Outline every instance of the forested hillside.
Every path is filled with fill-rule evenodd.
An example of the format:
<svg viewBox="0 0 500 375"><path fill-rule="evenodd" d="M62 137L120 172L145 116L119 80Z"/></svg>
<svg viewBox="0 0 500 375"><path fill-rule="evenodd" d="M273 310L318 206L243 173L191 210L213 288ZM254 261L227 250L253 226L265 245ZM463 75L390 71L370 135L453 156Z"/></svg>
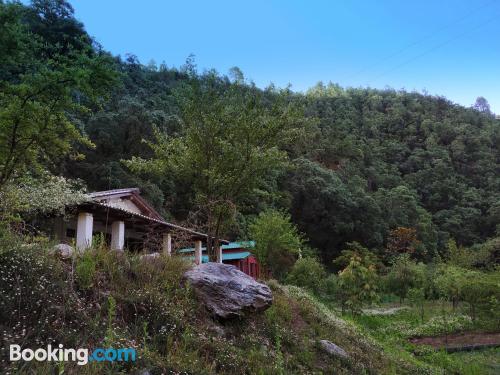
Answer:
<svg viewBox="0 0 500 375"><path fill-rule="evenodd" d="M64 75L79 74L65 90L78 89L78 98L63 97L51 107L52 111L71 99L71 110L64 109L68 127L64 133L50 133L50 127L42 131L45 138L58 138L58 142L42 143L45 155L31 155L32 160L48 167L52 173L83 180L89 191L137 185L160 211L173 220L184 220L197 203L190 178L175 176L161 178L132 170L123 161L136 157L147 159L153 156L152 148L145 141L155 141L155 130L172 139L185 133L182 106L185 84L214 85L220 91L240 90L246 95L259 93L263 112L276 101L293 103L296 111L288 141L276 145L286 153L287 166L280 165L238 203L234 221L223 234L235 238L248 237L248 224L255 215L268 208L283 209L290 212L295 223L328 264L352 240L378 251L384 249L390 231L398 227L415 228L420 243L416 258L430 260L443 252L449 239L454 239L458 245L471 246L496 236L500 215L500 123L483 103L475 108L465 108L440 97L405 91L345 88L332 84L319 84L304 94L274 88L258 89L235 67L227 76L212 72L197 72L193 57L181 68L168 67L165 63L143 65L133 55L113 58L87 34L82 24L75 20L69 8L54 6L51 2L35 1L32 8L2 5L2 27L14 36L2 31L2 101L10 100L13 90L35 89L46 79L64 83ZM8 128L2 127L2 147L11 140ZM6 178L8 163L2 162L2 179ZM69 146L74 148L69 158L64 156ZM41 98L42 104L51 105L49 98ZM105 101L99 91L107 90ZM56 118L55 112L48 117Z"/></svg>
<svg viewBox="0 0 500 375"><path fill-rule="evenodd" d="M135 363L92 364L80 373L150 373L237 374L333 373L498 374L498 348L471 354L438 352L412 341L443 334L447 346L449 335L465 333L464 345L498 346L500 321L500 123L482 97L470 109L429 94L390 89L350 88L320 83L304 93L276 87L259 88L236 67L225 73L198 70L193 55L181 66L140 62L134 55L114 56L89 35L66 0L33 0L30 5L0 0L0 314L1 348L14 341L30 347L58 341L72 347L125 346L136 348L140 359ZM220 239L256 241L252 251L263 270L261 276L274 292L274 303L266 312L223 323L211 319L183 280L183 273L194 265L179 256L144 257L153 250L145 241L140 251L112 252L104 235L95 233L90 249L60 258L46 223L89 198L86 192L136 186L167 220L206 233L207 254L212 262ZM2 360L0 368L18 373L64 373L64 364L11 362ZM317 344L332 339L346 355L339 359ZM70 365L66 373L77 373L76 365ZM174 238L173 253L180 249Z"/></svg>

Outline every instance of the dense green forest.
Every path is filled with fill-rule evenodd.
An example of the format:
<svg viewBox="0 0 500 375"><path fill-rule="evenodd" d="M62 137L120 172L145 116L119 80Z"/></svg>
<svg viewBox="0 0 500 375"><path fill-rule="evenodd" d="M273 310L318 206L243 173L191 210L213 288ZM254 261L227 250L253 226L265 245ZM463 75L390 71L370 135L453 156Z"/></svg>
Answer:
<svg viewBox="0 0 500 375"><path fill-rule="evenodd" d="M248 237L248 223L261 211L272 208L290 211L293 221L328 265L349 242L355 241L380 252L386 247L390 231L398 227L415 228L419 242L415 257L427 261L443 254L449 239L454 239L459 246L473 246L496 236L500 219L500 125L486 105L466 109L441 97L412 92L340 87L334 84L319 84L303 94L270 86L263 90L246 80L236 67L226 76L213 71L198 73L192 57L179 69L163 64L142 64L132 55L125 58L111 56L88 35L82 24L74 19L70 5L60 1L35 1L31 7L13 4L2 4L1 72L2 114L0 180L3 184L25 172L38 173L41 166L54 174L82 180L90 191L137 185L150 201L170 219L181 221L197 208L196 173L157 175L135 170L123 161L135 158L149 159L155 154L149 142L154 143L158 135L174 138L186 133L185 102L191 94L184 87L196 85L222 100L232 95L234 110L241 106L255 106L247 114L257 118L281 105L280 116L289 116L285 137L280 124L274 131L287 141L263 135L287 163L274 163L244 195L231 197L235 206L232 222L221 235L236 238ZM42 113L49 123L42 126L29 122L35 113ZM243 154L244 141L240 138L229 139ZM21 121L16 134L9 121L15 118ZM227 179L223 184L237 184L225 170ZM213 104L205 106L207 111L217 111ZM33 102L19 103L21 98L29 98ZM247 96L259 97L253 103ZM16 148L10 155L9 145Z"/></svg>
<svg viewBox="0 0 500 375"><path fill-rule="evenodd" d="M193 373L236 373L247 366L255 373L298 373L333 368L344 373L418 373L433 373L428 366L464 374L461 359L427 353L421 364L407 349L407 339L419 334L437 334L476 329L498 332L500 241L500 122L482 97L470 109L430 94L391 89L349 88L320 83L303 93L273 86L259 88L236 67L224 74L212 70L200 71L191 55L182 66L141 62L133 55L113 56L87 33L83 24L76 19L71 5L63 0L34 0L30 5L0 0L0 261L2 302L0 329L20 330L7 308L16 309L9 281L15 278L9 265L15 260L21 276L31 280L21 287L35 290L43 275L51 274L51 288L86 307L84 320L96 337L117 338L112 327L92 326L94 314L112 322L117 313L129 327L122 337L139 342L151 338L151 347L143 346L146 363L162 371L188 369ZM45 249L49 240L37 225L47 216L85 198L85 192L135 186L168 220L209 233L208 250L221 238L257 241L255 252L260 262L279 283L270 281L277 298L266 316L253 318L258 336L241 339L235 325L232 357L242 361L231 367L212 367L228 349L224 340L192 338L189 331L201 323L208 333L214 323L193 314L195 301L182 290L164 286L180 279L186 264L171 258L157 270L128 254L129 261L104 252L102 243L75 261L75 277L67 281L67 266L47 256ZM320 336L332 337L336 331L361 367L351 367L324 359L310 342ZM389 318L363 314L367 304L405 302L414 310ZM146 324L163 325L176 321L169 344L175 343L173 352L163 353L165 344ZM132 304L141 305L149 315L144 323L126 314ZM360 335L333 316L338 313L363 330ZM33 340L43 338L35 323L26 323ZM73 320L52 333L64 341L64 329L74 327ZM269 353L258 352L254 342L269 341ZM39 309L40 292L23 309ZM133 304L124 293L130 282L134 278ZM81 333L67 339L76 345L89 337ZM37 264L32 280L24 263ZM374 335L381 345L359 337ZM74 303L67 311L76 315Z"/></svg>

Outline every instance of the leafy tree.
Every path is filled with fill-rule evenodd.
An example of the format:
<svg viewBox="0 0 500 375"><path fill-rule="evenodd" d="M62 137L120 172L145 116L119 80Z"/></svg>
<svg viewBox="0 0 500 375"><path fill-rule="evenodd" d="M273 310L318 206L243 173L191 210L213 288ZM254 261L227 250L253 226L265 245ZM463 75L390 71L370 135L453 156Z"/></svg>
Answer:
<svg viewBox="0 0 500 375"><path fill-rule="evenodd" d="M465 274L467 271L461 268L454 266L442 266L438 276L435 278L434 282L436 286L440 293L440 296L446 300L451 301L453 308L455 310L462 297L462 289L465 284Z"/></svg>
<svg viewBox="0 0 500 375"><path fill-rule="evenodd" d="M226 86L223 79L211 71L202 77L197 76L192 66L187 66L191 79L175 93L179 103L183 125L182 130L176 138L157 130L155 135L156 141L148 143L154 154L152 159L133 158L126 164L134 171L154 171L159 175L168 176L173 175L184 181L189 181L194 191L197 205L200 209L199 215L209 238L207 246L211 260L215 255L213 244L217 243L226 230L242 200L257 188L261 187L268 176L285 162L286 154L278 147L287 136L287 131L294 122L299 113L297 107L289 103L287 91L275 92L275 99L271 104L267 102L262 92L252 89L238 82Z"/></svg>
<svg viewBox="0 0 500 375"><path fill-rule="evenodd" d="M409 289L416 288L422 288L425 284L425 267L422 263L418 264L410 258L409 253L404 253L394 258L394 259L388 274L387 277L387 284L389 291L393 293L399 297L401 303L407 297Z"/></svg>
<svg viewBox="0 0 500 375"><path fill-rule="evenodd" d="M0 82L0 189L12 178L18 177L27 170L34 170L49 165L71 151L74 142L82 143L88 146L92 145L78 127L73 115L86 113L104 98L114 83L115 75L110 58L106 54L94 52L91 45L86 45L84 52L76 50L67 45L63 46L49 44L52 50L49 57L45 50L49 41L39 34L31 34L33 25L25 21L24 14L36 8L25 9L14 3L0 3L0 35L6 33L9 37L0 39L0 51L11 51L11 57L0 74L3 79ZM63 7L68 13L67 2L51 2L50 10L56 12L57 7ZM44 8L32 15L39 20L49 16L42 12Z"/></svg>
<svg viewBox="0 0 500 375"><path fill-rule="evenodd" d="M317 259L310 257L302 257L297 260L286 277L286 282L295 285L305 288L315 293L320 293L326 274L325 270L321 263Z"/></svg>
<svg viewBox="0 0 500 375"><path fill-rule="evenodd" d="M404 254L412 255L415 251L416 247L419 243L417 239L416 229L412 228L399 227L390 231L387 246L387 253L389 254L389 258L393 258L399 255Z"/></svg>
<svg viewBox="0 0 500 375"><path fill-rule="evenodd" d="M295 263L301 251L304 241L294 224L291 223L290 216L284 212L273 210L268 210L261 213L250 226L250 236L256 241L255 253L261 265L269 270L273 276L279 279L283 279Z"/></svg>
<svg viewBox="0 0 500 375"><path fill-rule="evenodd" d="M472 260L471 253L461 246L457 246L455 240L451 239L448 242L448 248L447 246L448 254L448 263L455 266L460 267L467 268L472 265Z"/></svg>
<svg viewBox="0 0 500 375"><path fill-rule="evenodd" d="M367 259L363 259L355 254L351 259L348 266L339 272L338 281L338 297L341 303L343 312L346 307L354 314L358 314L363 306L375 302L378 298L377 289L378 291L378 277L376 271L375 265L370 263Z"/></svg>
<svg viewBox="0 0 500 375"><path fill-rule="evenodd" d="M380 267L380 261L377 256L371 251L357 242L350 242L346 244L346 249L342 250L341 255L335 259L333 263L334 263L337 268L343 269L349 265L353 256L356 256L360 258L365 260L368 264L373 264L378 267Z"/></svg>
<svg viewBox="0 0 500 375"><path fill-rule="evenodd" d="M488 113L486 114L491 114L490 106L488 102L484 97L481 96L477 98L473 107L475 109L481 112Z"/></svg>

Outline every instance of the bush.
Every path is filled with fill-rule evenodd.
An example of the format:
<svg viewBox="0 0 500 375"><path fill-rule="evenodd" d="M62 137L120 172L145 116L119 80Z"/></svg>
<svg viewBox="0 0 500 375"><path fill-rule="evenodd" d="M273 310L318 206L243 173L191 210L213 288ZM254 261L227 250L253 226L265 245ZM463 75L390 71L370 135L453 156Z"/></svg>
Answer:
<svg viewBox="0 0 500 375"><path fill-rule="evenodd" d="M425 265L421 263L418 264L410 258L409 254L403 254L395 258L389 271L386 281L387 281L386 286L389 292L393 293L399 297L401 303L407 296L408 292L411 288L422 287L425 283L425 273L426 275Z"/></svg>
<svg viewBox="0 0 500 375"><path fill-rule="evenodd" d="M496 271L487 273L478 271L469 270L454 266L441 266L438 277L436 277L435 282L437 288L440 292L442 298L451 301L454 308L461 302L465 302L469 307L468 312L469 316L474 320L480 315L488 315L498 322L498 316L490 315L497 305L496 301L500 300L500 271Z"/></svg>
<svg viewBox="0 0 500 375"><path fill-rule="evenodd" d="M290 215L280 211L272 210L268 210L261 213L257 218L250 226L250 235L256 242L255 251L258 259L262 266L271 272L273 277L283 280L288 272L294 264L301 251L304 242L302 237L295 226L291 221Z"/></svg>
<svg viewBox="0 0 500 375"><path fill-rule="evenodd" d="M78 262L75 271L76 279L79 286L83 289L88 289L92 287L94 279L96 272L96 261L91 252L86 252Z"/></svg>
<svg viewBox="0 0 500 375"><path fill-rule="evenodd" d="M354 314L358 314L363 306L375 302L378 298L377 289L378 291L378 277L375 266L366 259L354 255L346 268L339 273L338 280L337 297L341 303L343 312L346 307Z"/></svg>
<svg viewBox="0 0 500 375"><path fill-rule="evenodd" d="M295 263L286 279L287 283L305 288L317 294L320 292L326 273L321 263L320 264L316 258L301 258Z"/></svg>

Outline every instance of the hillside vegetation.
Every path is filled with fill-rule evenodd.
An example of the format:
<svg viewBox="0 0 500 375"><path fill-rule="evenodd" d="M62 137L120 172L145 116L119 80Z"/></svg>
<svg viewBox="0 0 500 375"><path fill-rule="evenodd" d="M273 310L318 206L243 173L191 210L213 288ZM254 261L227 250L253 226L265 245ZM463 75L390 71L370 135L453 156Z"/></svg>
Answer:
<svg viewBox="0 0 500 375"><path fill-rule="evenodd" d="M154 373L246 373L253 374L324 373L396 374L413 373L492 374L499 371L498 348L471 354L452 354L412 343L411 339L460 333L498 335L500 325L500 124L483 97L469 108L429 94L390 89L343 88L333 83L320 83L304 93L278 87L257 88L236 66L226 74L198 70L193 55L180 67L140 62L134 55L114 56L89 35L66 0L35 0L30 4L0 0L0 324L3 349L11 341L33 348L53 342L71 346L123 345L139 349L139 362L64 368L58 363L57 372L110 373L148 370ZM93 250L65 261L53 256L47 217L67 214L66 208L86 200L85 192L135 186L168 221L207 233L207 253L212 261L219 239L256 241L254 251L276 299L268 311L224 324L210 319L180 277L189 266L176 257L141 262L140 254L159 250L146 241L139 253L118 254L108 251L103 237L95 236ZM3 361L1 366L12 373L54 373L53 363L12 363ZM352 358L345 362L327 356L317 345L324 338L344 348Z"/></svg>
<svg viewBox="0 0 500 375"><path fill-rule="evenodd" d="M10 342L16 342L25 347L59 344L75 348L112 347L131 347L137 350L137 362L93 363L80 367L76 363L30 362L9 362L7 353L2 354L2 373L36 374L64 373L100 374L115 373L137 373L146 369L152 374L224 374L385 373L430 373L429 367L386 354L376 342L359 332L355 326L340 319L322 304L299 288L271 283L274 296L273 306L264 313L224 323L215 322L196 301L189 287L182 284L182 274L190 265L178 258L161 258L142 260L137 256L112 252L105 248L96 247L81 257L64 261L49 253L45 244L33 244L28 247L12 241L7 247L12 250L0 252L0 289L2 296L0 314L3 352ZM348 362L330 357L319 348L318 339L329 339L342 346L352 357Z"/></svg>

